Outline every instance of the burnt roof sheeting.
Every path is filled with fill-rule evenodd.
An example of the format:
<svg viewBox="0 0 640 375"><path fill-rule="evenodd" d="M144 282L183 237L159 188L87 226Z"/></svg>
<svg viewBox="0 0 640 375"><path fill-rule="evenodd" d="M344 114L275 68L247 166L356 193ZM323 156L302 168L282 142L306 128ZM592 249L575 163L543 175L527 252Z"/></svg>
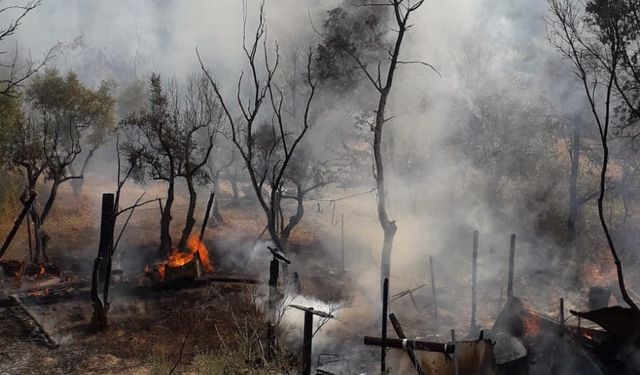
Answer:
<svg viewBox="0 0 640 375"><path fill-rule="evenodd" d="M620 340L624 340L640 332L640 315L629 308L625 308L620 306L613 306L586 312L579 312L571 310L570 312L575 315L593 322L600 326L614 338Z"/></svg>

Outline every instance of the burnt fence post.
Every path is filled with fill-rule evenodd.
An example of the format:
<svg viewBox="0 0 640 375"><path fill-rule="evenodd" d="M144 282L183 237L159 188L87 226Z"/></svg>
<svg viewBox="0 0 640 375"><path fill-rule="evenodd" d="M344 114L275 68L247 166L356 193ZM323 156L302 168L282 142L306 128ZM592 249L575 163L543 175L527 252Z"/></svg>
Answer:
<svg viewBox="0 0 640 375"><path fill-rule="evenodd" d="M94 312L92 320L92 326L98 330L103 330L107 328L108 324L108 318L109 302L108 297L111 275L111 260L113 244L114 225L115 215L115 197L113 193L104 193L102 196L101 221L100 238L99 242L98 255L94 262L91 289L91 297L94 308Z"/></svg>

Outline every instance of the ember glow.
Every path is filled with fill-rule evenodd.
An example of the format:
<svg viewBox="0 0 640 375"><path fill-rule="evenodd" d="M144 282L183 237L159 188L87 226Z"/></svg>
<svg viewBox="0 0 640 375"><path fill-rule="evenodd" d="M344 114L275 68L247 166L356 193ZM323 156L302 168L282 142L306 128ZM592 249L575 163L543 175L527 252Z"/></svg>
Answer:
<svg viewBox="0 0 640 375"><path fill-rule="evenodd" d="M534 337L539 335L541 330L540 321L540 317L536 315L532 314L526 314L522 317L522 321L524 325L525 333L526 337Z"/></svg>

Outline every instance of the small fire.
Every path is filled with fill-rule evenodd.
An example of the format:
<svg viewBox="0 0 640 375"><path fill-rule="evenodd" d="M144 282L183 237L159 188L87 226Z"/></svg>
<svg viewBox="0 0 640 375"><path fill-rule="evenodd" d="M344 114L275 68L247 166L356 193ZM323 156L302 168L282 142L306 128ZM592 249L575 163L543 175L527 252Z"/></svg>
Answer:
<svg viewBox="0 0 640 375"><path fill-rule="evenodd" d="M591 334L587 331L583 331L583 333L584 337L591 341L593 340L593 338Z"/></svg>
<svg viewBox="0 0 640 375"><path fill-rule="evenodd" d="M197 236L192 234L189 238L187 242L187 248L192 250L194 253L197 252L202 263L202 264L207 272L213 272L213 268L210 263L208 250L205 246L199 239Z"/></svg>
<svg viewBox="0 0 640 375"><path fill-rule="evenodd" d="M40 276L45 274L46 270L45 266L42 264L39 265L39 270L37 275Z"/></svg>
<svg viewBox="0 0 640 375"><path fill-rule="evenodd" d="M524 326L525 331L525 335L529 337L534 337L539 335L541 330L540 321L540 317L534 314L526 313L522 319Z"/></svg>
<svg viewBox="0 0 640 375"><path fill-rule="evenodd" d="M187 249L186 251L182 251L176 248L172 248L166 260L157 265L157 268L161 279L165 279L166 267L173 268L177 268L189 263L189 262L193 261L195 254L197 254L206 272L213 272L213 268L210 262L209 253L206 247L199 239L197 235L192 234L189 238L186 245ZM145 266L145 273L149 273L149 267Z"/></svg>

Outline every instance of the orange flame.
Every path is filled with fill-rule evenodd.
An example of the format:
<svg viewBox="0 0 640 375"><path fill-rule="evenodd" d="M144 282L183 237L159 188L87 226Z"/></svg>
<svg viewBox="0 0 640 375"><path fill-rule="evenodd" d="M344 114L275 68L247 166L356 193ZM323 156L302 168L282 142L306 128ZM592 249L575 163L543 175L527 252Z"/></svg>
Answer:
<svg viewBox="0 0 640 375"><path fill-rule="evenodd" d="M523 316L522 320L524 325L525 331L525 335L530 337L534 337L539 335L541 330L540 321L540 317L536 315L527 313Z"/></svg>
<svg viewBox="0 0 640 375"><path fill-rule="evenodd" d="M195 254L197 253L202 265L206 272L213 272L213 268L210 262L209 253L206 247L199 239L197 235L193 234L187 240L186 248L187 247L186 251L182 251L176 248L172 248L166 260L157 265L157 269L161 279L164 280L166 272L166 267L173 268L177 268L185 265L192 261L193 261ZM145 268L145 274L149 271L148 265Z"/></svg>
<svg viewBox="0 0 640 375"><path fill-rule="evenodd" d="M187 242L187 248L191 250L193 253L197 252L201 261L203 266L207 272L213 272L213 268L210 263L209 257L209 253L207 249L203 243L199 240L198 236L192 234L189 238Z"/></svg>

